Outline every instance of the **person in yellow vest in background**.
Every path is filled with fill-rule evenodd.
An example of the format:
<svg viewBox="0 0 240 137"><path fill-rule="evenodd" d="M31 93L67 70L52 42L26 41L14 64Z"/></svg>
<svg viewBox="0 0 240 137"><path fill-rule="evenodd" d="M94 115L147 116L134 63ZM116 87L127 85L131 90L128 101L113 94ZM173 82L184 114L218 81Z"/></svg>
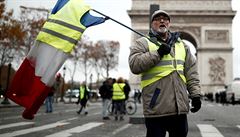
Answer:
<svg viewBox="0 0 240 137"><path fill-rule="evenodd" d="M141 81L144 117L145 117L145 125L147 129L147 137L165 137L166 131L169 133L169 137L186 137L188 132L187 112L188 113L190 109L193 113L198 111L201 107L201 98L199 74L198 75L196 58L192 54L189 47L180 38L178 32L172 32L169 30L170 24L170 16L166 11L158 10L153 13L151 20L151 28L147 37L142 37L136 40L136 45L131 47L130 46L129 65L133 74L141 74ZM189 96L191 100L192 108L190 108L189 101Z"/></svg>
<svg viewBox="0 0 240 137"><path fill-rule="evenodd" d="M120 121L124 120L124 116L125 110L124 106L125 102L125 98L126 98L124 90L125 84L126 86L124 79L121 77L119 77L115 83L113 85L113 92L112 99L114 103L113 106L114 104L114 115L116 122L119 118Z"/></svg>
<svg viewBox="0 0 240 137"><path fill-rule="evenodd" d="M88 87L87 87L85 82L84 82L80 85L79 94L79 101L77 102L80 102L80 108L78 112L77 110L77 114L80 114L83 110L84 112L84 114L87 115L88 113L86 106L87 106L87 102L89 98L89 91Z"/></svg>

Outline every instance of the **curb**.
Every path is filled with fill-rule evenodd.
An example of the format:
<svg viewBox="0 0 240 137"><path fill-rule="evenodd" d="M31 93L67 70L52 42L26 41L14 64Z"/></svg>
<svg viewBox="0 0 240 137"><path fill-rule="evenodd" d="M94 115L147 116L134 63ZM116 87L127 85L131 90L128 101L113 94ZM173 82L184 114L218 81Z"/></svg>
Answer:
<svg viewBox="0 0 240 137"><path fill-rule="evenodd" d="M16 107L20 107L20 105L7 104L0 104L0 108L9 108Z"/></svg>
<svg viewBox="0 0 240 137"><path fill-rule="evenodd" d="M9 99L7 99L7 102L4 98L0 98L0 108L8 108L15 107L19 107L21 106L17 104Z"/></svg>
<svg viewBox="0 0 240 137"><path fill-rule="evenodd" d="M134 116L130 116L129 119L129 123L134 124L144 124L145 122L144 116L142 115L136 115Z"/></svg>

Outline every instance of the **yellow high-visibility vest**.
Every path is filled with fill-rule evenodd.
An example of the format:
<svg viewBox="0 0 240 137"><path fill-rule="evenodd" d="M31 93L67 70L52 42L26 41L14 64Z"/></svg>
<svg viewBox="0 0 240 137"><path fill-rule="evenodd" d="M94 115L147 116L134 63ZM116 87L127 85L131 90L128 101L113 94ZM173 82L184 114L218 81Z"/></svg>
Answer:
<svg viewBox="0 0 240 137"><path fill-rule="evenodd" d="M85 87L84 86L80 86L80 99L83 99L84 98L84 94L86 94L85 91Z"/></svg>
<svg viewBox="0 0 240 137"><path fill-rule="evenodd" d="M112 99L115 100L123 100L127 97L125 97L124 89L125 83L114 83L113 86L113 94Z"/></svg>
<svg viewBox="0 0 240 137"><path fill-rule="evenodd" d="M184 75L184 66L186 54L186 51L183 42L180 40L178 40L175 44L175 57L173 57L169 54L163 56L161 60L157 65L143 73L142 72L141 81L141 86L142 88L145 87L150 84L170 74L174 71L177 71L182 80L186 83L186 79ZM146 38L147 42L148 40L149 51L154 51L158 49L159 47L150 41ZM176 64L176 67L173 65ZM160 45L161 47L161 43L159 43Z"/></svg>
<svg viewBox="0 0 240 137"><path fill-rule="evenodd" d="M69 54L80 39L83 33L86 29L86 27L82 24L80 22L81 17L88 11L90 10L90 7L84 4L83 0L69 0L69 2L64 5L56 14L51 14L45 23L43 27L37 37L37 40L48 44Z"/></svg>

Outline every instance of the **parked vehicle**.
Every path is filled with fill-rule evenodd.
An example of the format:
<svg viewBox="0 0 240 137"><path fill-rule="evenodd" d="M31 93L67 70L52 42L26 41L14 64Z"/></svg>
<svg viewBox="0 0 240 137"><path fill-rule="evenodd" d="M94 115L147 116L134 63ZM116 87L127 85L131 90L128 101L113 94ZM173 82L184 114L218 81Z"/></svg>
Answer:
<svg viewBox="0 0 240 137"><path fill-rule="evenodd" d="M93 89L89 91L90 99L92 101L97 101L99 97L100 99L101 95L100 95L98 90L95 90Z"/></svg>
<svg viewBox="0 0 240 137"><path fill-rule="evenodd" d="M240 79L235 79L232 83L228 85L226 89L227 97L227 102L229 102L233 104L238 103L240 103Z"/></svg>
<svg viewBox="0 0 240 137"><path fill-rule="evenodd" d="M65 98L66 97L78 98L79 96L79 89L73 89L71 92L71 89L68 89L65 94Z"/></svg>

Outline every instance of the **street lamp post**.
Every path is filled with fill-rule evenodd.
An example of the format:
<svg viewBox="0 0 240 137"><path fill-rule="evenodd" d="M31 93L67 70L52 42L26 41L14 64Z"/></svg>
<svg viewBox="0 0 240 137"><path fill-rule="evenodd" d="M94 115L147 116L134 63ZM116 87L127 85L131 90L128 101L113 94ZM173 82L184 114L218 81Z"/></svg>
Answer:
<svg viewBox="0 0 240 137"><path fill-rule="evenodd" d="M92 89L92 80L93 74L90 74L90 84L89 87L91 91Z"/></svg>
<svg viewBox="0 0 240 137"><path fill-rule="evenodd" d="M63 70L63 76L62 80L63 78L62 83L61 96L60 94L61 97L60 102L65 102L63 97L64 95L65 79L66 67L64 65Z"/></svg>

